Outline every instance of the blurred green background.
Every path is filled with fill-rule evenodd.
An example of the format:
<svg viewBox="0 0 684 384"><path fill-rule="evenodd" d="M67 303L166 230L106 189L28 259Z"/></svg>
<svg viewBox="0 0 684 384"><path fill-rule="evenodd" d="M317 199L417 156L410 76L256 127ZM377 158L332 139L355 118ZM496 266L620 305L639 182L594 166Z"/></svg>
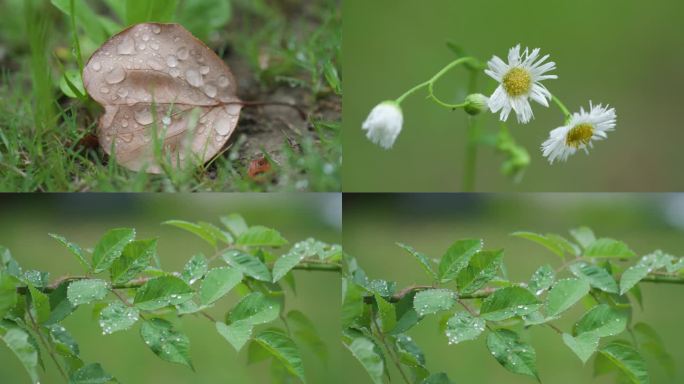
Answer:
<svg viewBox="0 0 684 384"><path fill-rule="evenodd" d="M451 112L423 99L424 93L419 93L402 103L405 120L404 129L391 151L384 151L365 138L361 125L372 107L382 100L395 98L414 85L426 80L456 57L444 44L449 40L462 46L472 55L486 61L494 55L505 58L509 48L518 43L532 47L539 47L557 63L559 79L544 82L552 92L557 93L572 112L588 106L589 100L615 106L619 124L606 141L597 143L589 156L579 152L565 163L549 165L538 149L550 130L563 124L559 109L534 105L535 120L524 126L509 118L510 132L530 152L532 163L522 183L515 184L498 173L502 158L489 148L480 149L476 189L486 191L684 191L684 173L673 170L682 160L681 144L684 134L679 114L684 77L681 73L684 52L681 16L684 12L684 2L673 0L646 2L634 0L521 1L403 0L347 0L343 2L344 133L343 144L346 152L343 170L344 191L459 191L464 157L466 118L462 111ZM450 102L460 102L465 95L466 70L456 68L436 86L437 95ZM498 130L496 116L488 113L480 119L490 133ZM482 74L480 84L481 92L489 96L495 88L495 82Z"/></svg>
<svg viewBox="0 0 684 384"><path fill-rule="evenodd" d="M158 252L165 270L179 271L194 253L201 251L210 256L212 249L197 237L176 228L159 225L163 221L174 218L193 221L204 220L219 225L218 216L234 212L241 213L249 224L260 224L278 229L291 243L311 237L333 243L341 243L341 194L181 194L169 195L121 194L60 195L4 195L0 197L0 243L8 248L25 269L38 269L50 272L52 280L65 274L78 273L81 269L75 258L59 244L47 236L48 232L59 233L84 247L92 247L106 230L119 226L136 227L138 239L158 236ZM191 354L196 370L195 374L187 367L162 361L145 346L139 335L139 324L129 331L103 336L96 319L91 316L92 306L84 306L66 319L63 324L80 344L82 357L87 362L100 362L104 368L123 383L270 383L268 362L247 366L245 347L239 354L217 334L213 325L203 317L184 316L178 326L190 337ZM330 352L328 365L321 364L319 358L303 348L305 371L311 383L347 383L338 375L329 375L330 370L339 371L336 364L343 352L339 339L340 279L334 274L296 271L297 297L287 288L286 310L298 309L304 312L315 324ZM0 384L29 383L28 376L16 358L3 343L0 347ZM229 294L209 312L221 319L237 300L236 294ZM50 384L62 382L48 356L43 355L48 372L42 382Z"/></svg>
<svg viewBox="0 0 684 384"><path fill-rule="evenodd" d="M468 194L344 194L344 247L346 252L356 257L371 279L397 280L399 289L412 284L430 284L417 261L398 247L394 242L403 242L434 258L439 258L455 240L465 238L483 238L487 249L505 248L504 262L512 281L526 281L540 265L547 263L557 267L560 263L558 257L536 244L508 235L517 230L558 233L569 236L567 230L582 225L592 226L597 236L612 237L627 242L640 256L658 248L677 256L684 255L684 194L532 194L510 195ZM534 379L509 373L495 361L487 350L484 337L452 346L447 346L447 338L438 331L438 315L423 321L408 333L423 348L429 369L434 372L445 371L455 383L533 383ZM669 378L651 356L646 357L653 384L684 383L684 335L681 331L684 315L681 298L684 293L684 285L644 284L642 285L644 310L635 309L634 321L643 321L654 327L660 334L677 367L676 378ZM534 327L524 336L536 350L541 382L557 384L594 383L613 383L610 377L592 378L593 359L584 366L554 331L543 327ZM349 373L348 382L363 383L371 382L357 361L346 353L340 365ZM583 312L582 305L570 309L556 325L567 331Z"/></svg>

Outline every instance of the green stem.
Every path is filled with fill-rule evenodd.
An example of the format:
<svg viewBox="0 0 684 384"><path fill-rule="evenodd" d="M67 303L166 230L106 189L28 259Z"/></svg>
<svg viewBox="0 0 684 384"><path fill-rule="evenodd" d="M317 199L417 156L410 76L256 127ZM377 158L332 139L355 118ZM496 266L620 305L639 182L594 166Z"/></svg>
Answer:
<svg viewBox="0 0 684 384"><path fill-rule="evenodd" d="M429 81L426 81L415 86L407 91L398 98L395 100L397 104L401 104L405 98L422 88L429 85Z"/></svg>
<svg viewBox="0 0 684 384"><path fill-rule="evenodd" d="M467 138L465 154L466 154L464 165L463 182L463 190L466 192L474 191L476 178L477 156L479 140L479 133L478 120L474 117L468 115L467 126ZM468 88L468 92L471 94L475 92L477 87L478 71L471 70Z"/></svg>
<svg viewBox="0 0 684 384"><path fill-rule="evenodd" d="M462 64L470 62L477 63L477 60L471 57L463 57L452 62L447 65L441 70L434 75L428 82L428 89L429 95L427 96L439 105L453 110L454 109L466 107L466 103L454 104L450 104L443 101L438 98L434 93L434 84L449 71L455 67ZM476 73L476 71L471 71L471 73Z"/></svg>
<svg viewBox="0 0 684 384"><path fill-rule="evenodd" d="M559 108L562 111L565 116L566 120L571 118L571 114L565 105L554 95L552 95L552 100Z"/></svg>

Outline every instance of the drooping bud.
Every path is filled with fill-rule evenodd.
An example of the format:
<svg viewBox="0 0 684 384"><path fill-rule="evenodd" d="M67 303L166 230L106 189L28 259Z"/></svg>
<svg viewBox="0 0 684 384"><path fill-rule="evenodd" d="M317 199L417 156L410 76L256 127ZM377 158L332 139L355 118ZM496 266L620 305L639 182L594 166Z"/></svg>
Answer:
<svg viewBox="0 0 684 384"><path fill-rule="evenodd" d="M465 112L469 114L474 116L484 111L488 110L488 98L482 94L476 93L468 95L465 99L466 104L464 108Z"/></svg>

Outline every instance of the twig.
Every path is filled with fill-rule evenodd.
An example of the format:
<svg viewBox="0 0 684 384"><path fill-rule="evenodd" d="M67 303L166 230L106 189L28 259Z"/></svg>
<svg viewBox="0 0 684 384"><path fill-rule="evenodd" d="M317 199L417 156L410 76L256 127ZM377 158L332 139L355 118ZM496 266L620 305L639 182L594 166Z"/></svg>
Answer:
<svg viewBox="0 0 684 384"><path fill-rule="evenodd" d="M61 375L64 378L65 382L69 382L69 379L65 372L59 363L55 356L55 351L51 348L49 343L45 339L37 323L33 317L29 308L26 312L33 326L33 327L45 349L46 349Z"/></svg>
<svg viewBox="0 0 684 384"><path fill-rule="evenodd" d="M402 368L400 363L398 359L393 352L393 349L389 345L386 340L385 336L378 324L375 314L372 314L372 319L379 337L384 346L402 377L407 384L412 384L408 378Z"/></svg>

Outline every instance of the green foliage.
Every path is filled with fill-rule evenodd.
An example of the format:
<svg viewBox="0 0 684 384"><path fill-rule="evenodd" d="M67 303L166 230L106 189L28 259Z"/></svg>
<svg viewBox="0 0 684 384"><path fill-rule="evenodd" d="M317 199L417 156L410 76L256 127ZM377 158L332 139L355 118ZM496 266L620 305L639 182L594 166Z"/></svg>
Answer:
<svg viewBox="0 0 684 384"><path fill-rule="evenodd" d="M23 271L8 249L0 246L0 337L26 369L32 382L37 383L43 374L39 368L47 356L55 363L65 382L72 384L119 382L98 363L83 361L78 343L64 326L63 321L81 306L92 306L93 317L97 319L103 336L118 332L139 332L143 342L160 359L194 369L189 338L180 327L179 317L191 314L200 315L213 323L218 333L238 351L249 343L252 358L271 358L274 380L281 382L306 381L302 348L308 348L325 362L329 353L313 323L305 314L295 310L286 311L286 294L279 282L273 282L271 277L278 260L287 260L286 267L281 263L277 270L282 281L293 281L297 269L341 272L342 247L307 238L287 249L287 242L278 231L261 226L249 226L241 216L234 214L222 218L225 230L206 222L168 221L172 226L195 234L198 227L206 231L200 237L219 248L214 256L209 259L199 254L192 257L181 272L161 270L157 262L157 239L135 239L135 230L119 228L107 231L90 251L57 235L51 235L85 267L87 274L66 276L50 282L47 273L33 270ZM224 296L232 295L239 290L238 303L226 311L225 321L217 321L205 310L218 306ZM232 238L243 238L240 244L234 243ZM102 278L93 278L93 273L101 273ZM293 254L297 255L296 263L291 260Z"/></svg>
<svg viewBox="0 0 684 384"><path fill-rule="evenodd" d="M461 240L454 242L439 260L434 261L408 245L398 244L417 260L422 271L416 273L415 279L424 279L428 283L399 288L394 281L369 278L354 257L346 255L342 310L343 342L369 375L373 383L393 382L422 383L452 383L447 374L429 371L427 361L430 356L422 351L417 340L411 339L412 328L426 318L434 315L449 346L484 336L490 353L501 366L512 373L528 376L540 382L546 374L552 382L552 373L538 372L535 349L528 341L528 330L533 327L545 327L556 332L558 339L584 363L594 357L594 374L615 373L618 384L628 382L639 384L648 382L648 371L641 353L648 353L655 357L667 372L672 372L676 365L654 330L644 323L632 324L635 303L641 300L638 296L626 294L638 288L640 282L683 283L681 272L684 266L681 260L658 250L634 262L630 258L636 255L625 243L617 240L596 237L590 228L582 227L570 231L572 240L557 234L538 234L531 232L514 232L513 236L531 241L562 258L556 268L548 264L541 265L532 275L529 282L509 281L503 261L504 250L485 250L481 240ZM580 302L585 304L586 312L568 329L562 329L555 321L574 312ZM614 338L628 331L634 343L627 343Z"/></svg>

